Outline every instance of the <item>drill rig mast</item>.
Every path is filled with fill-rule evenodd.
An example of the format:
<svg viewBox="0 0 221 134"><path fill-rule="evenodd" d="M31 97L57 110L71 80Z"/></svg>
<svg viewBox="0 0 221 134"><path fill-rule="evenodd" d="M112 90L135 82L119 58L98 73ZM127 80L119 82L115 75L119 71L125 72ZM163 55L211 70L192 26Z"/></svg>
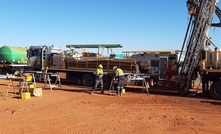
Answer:
<svg viewBox="0 0 221 134"><path fill-rule="evenodd" d="M209 30L212 25L212 20L215 13L220 12L220 10L218 10L218 4L219 0L188 0L187 2L188 12L189 16L190 14L190 19L189 24L182 48L181 53L184 52L185 57L181 67L180 76L181 83L180 88L186 92L188 92L191 85L192 78L195 70L198 65L199 61L201 57L201 52L206 48L208 40L208 36ZM221 26L220 24L215 24L220 26Z"/></svg>

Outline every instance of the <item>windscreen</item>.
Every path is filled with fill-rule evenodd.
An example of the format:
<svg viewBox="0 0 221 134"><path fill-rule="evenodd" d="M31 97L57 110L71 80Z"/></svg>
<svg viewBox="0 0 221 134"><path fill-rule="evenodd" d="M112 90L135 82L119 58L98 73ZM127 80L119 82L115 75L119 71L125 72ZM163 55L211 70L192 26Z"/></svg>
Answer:
<svg viewBox="0 0 221 134"><path fill-rule="evenodd" d="M29 57L38 56L41 54L40 51L40 49L30 49L29 52L29 56L28 54Z"/></svg>

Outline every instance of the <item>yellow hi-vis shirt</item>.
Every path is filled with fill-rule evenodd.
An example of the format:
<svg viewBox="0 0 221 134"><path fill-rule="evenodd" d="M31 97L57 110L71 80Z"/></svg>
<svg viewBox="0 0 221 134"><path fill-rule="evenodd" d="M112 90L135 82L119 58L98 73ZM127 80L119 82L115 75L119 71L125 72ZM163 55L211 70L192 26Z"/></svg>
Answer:
<svg viewBox="0 0 221 134"><path fill-rule="evenodd" d="M99 68L96 70L96 75L103 75L103 69Z"/></svg>
<svg viewBox="0 0 221 134"><path fill-rule="evenodd" d="M96 70L96 80L102 80L103 74L103 69L99 68Z"/></svg>
<svg viewBox="0 0 221 134"><path fill-rule="evenodd" d="M123 76L124 74L122 69L118 68L117 68L115 72L115 75L118 76Z"/></svg>

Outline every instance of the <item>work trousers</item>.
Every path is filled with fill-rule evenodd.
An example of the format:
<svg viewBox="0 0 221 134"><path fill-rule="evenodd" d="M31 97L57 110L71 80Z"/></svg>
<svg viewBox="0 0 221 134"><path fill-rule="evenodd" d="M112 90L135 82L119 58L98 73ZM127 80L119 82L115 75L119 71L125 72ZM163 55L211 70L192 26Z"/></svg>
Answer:
<svg viewBox="0 0 221 134"><path fill-rule="evenodd" d="M117 95L122 94L122 90L124 86L124 80L119 80L117 84Z"/></svg>
<svg viewBox="0 0 221 134"><path fill-rule="evenodd" d="M95 82L95 84L93 88L93 90L94 92L99 84L100 84L101 93L104 93L103 86L103 79L96 79Z"/></svg>

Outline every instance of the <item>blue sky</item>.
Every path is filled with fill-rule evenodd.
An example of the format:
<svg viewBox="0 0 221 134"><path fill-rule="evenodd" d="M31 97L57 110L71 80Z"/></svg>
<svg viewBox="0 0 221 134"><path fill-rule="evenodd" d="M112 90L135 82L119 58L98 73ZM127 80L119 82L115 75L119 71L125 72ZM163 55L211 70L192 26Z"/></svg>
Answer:
<svg viewBox="0 0 221 134"><path fill-rule="evenodd" d="M186 0L172 0L170 1L164 0L86 0L0 0L0 46L6 45L28 47L32 45L52 45L66 49L66 45L71 44L122 44L124 48L115 50L115 53L120 53L125 50L134 50L177 49L181 49L189 17L187 13ZM220 34L220 29L216 28L211 30L214 35L213 41L219 45L221 41Z"/></svg>

